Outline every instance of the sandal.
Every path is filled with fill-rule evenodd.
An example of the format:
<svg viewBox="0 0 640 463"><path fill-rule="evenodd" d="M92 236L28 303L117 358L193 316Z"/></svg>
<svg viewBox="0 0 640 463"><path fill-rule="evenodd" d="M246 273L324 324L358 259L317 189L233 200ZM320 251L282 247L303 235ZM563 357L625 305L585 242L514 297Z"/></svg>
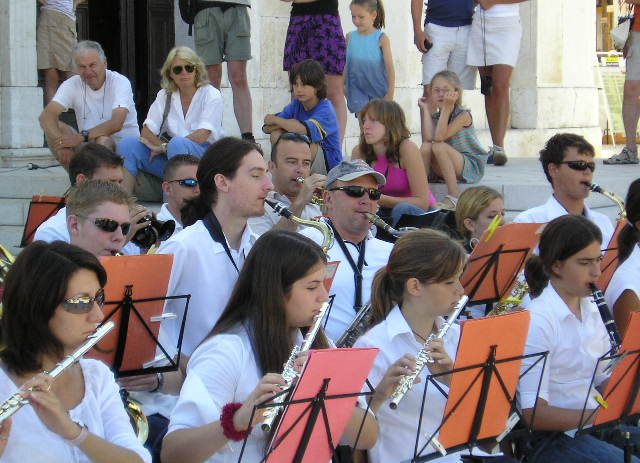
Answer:
<svg viewBox="0 0 640 463"><path fill-rule="evenodd" d="M610 158L603 160L603 164L608 165L639 164L638 153L635 151L633 151L626 147L624 147L620 153L612 156Z"/></svg>
<svg viewBox="0 0 640 463"><path fill-rule="evenodd" d="M487 163L488 165L491 158L491 164L498 166L504 166L507 162L507 157L504 148L500 147L496 145L494 145L490 148Z"/></svg>
<svg viewBox="0 0 640 463"><path fill-rule="evenodd" d="M436 208L441 209L443 209L455 211L457 206L458 198L455 197L450 195L445 195L442 202L438 202L436 205ZM448 204L447 204L443 201L447 201L450 203Z"/></svg>

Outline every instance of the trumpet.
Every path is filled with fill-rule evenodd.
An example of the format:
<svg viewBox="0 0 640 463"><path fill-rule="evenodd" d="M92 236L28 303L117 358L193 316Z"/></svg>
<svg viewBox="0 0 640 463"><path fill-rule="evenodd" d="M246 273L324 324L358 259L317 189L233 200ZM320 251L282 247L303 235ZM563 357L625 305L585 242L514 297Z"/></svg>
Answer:
<svg viewBox="0 0 640 463"><path fill-rule="evenodd" d="M319 189L315 190L312 196L311 202L321 208L324 208L324 203L322 195L324 188ZM305 182L305 178L303 177L298 177L295 179L297 183L303 184Z"/></svg>
<svg viewBox="0 0 640 463"><path fill-rule="evenodd" d="M611 200L618 208L618 219L623 220L627 218L625 207L624 200L615 194L615 193L603 190L599 185L595 183L589 184L589 189L593 192L601 194Z"/></svg>
<svg viewBox="0 0 640 463"><path fill-rule="evenodd" d="M391 409L396 409L399 403L410 389L412 388L416 379L425 367L427 363L433 363L434 361L429 355L429 346L434 339L442 339L454 323L459 315L467 304L470 297L463 295L456 304L452 312L437 334L431 334L427 339L418 353L416 357L416 368L414 372L402 377L392 394L389 405Z"/></svg>
<svg viewBox="0 0 640 463"><path fill-rule="evenodd" d="M114 321L108 321L87 338L87 341L83 344L74 352L65 358L55 366L51 372L44 372L55 379L58 376L67 368L75 363L110 331L115 327ZM14 414L30 401L22 396L22 391L14 394L0 405L0 424ZM29 393L34 388L28 388Z"/></svg>
<svg viewBox="0 0 640 463"><path fill-rule="evenodd" d="M297 217L283 204L279 202L266 199L264 200L269 206L273 208L275 212L293 222L300 225L310 226L319 230L323 236L323 241L321 246L326 256L334 241L334 236L330 227L324 222L318 219L312 219L308 220Z"/></svg>

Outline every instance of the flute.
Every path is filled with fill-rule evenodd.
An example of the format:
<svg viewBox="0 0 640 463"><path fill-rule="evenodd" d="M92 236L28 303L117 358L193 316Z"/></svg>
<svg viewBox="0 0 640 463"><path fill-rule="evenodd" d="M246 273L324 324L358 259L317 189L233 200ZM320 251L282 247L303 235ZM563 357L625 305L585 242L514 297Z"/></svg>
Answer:
<svg viewBox="0 0 640 463"><path fill-rule="evenodd" d="M58 363L50 372L43 372L53 378L57 377L67 368L76 362L108 333L115 325L113 321L108 321L87 338L86 342L79 347L78 349ZM23 407L22 406L29 404L29 400L22 396L23 391L19 391L3 402L0 406L0 424ZM31 391L34 389L30 387L27 391Z"/></svg>
<svg viewBox="0 0 640 463"><path fill-rule="evenodd" d="M436 339L442 339L446 333L455 322L457 318L464 308L469 300L468 296L463 295L457 303L449 317L440 329L437 334L431 334L427 339L418 353L416 357L416 367L415 371L402 377L392 394L389 406L393 409L396 409L399 403L410 389L412 388L416 379L425 367L427 363L433 363L434 361L429 355L429 346L432 341Z"/></svg>

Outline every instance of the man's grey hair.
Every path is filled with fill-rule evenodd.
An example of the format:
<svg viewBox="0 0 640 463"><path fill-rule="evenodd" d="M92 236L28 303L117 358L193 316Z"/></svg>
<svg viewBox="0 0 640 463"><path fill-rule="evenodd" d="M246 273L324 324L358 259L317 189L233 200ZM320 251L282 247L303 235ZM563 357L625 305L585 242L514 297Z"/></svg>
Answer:
<svg viewBox="0 0 640 463"><path fill-rule="evenodd" d="M104 63L106 60L106 56L104 51L101 45L97 42L89 40L84 40L79 42L75 46L73 50L73 55L74 57L81 53L92 50L96 51Z"/></svg>

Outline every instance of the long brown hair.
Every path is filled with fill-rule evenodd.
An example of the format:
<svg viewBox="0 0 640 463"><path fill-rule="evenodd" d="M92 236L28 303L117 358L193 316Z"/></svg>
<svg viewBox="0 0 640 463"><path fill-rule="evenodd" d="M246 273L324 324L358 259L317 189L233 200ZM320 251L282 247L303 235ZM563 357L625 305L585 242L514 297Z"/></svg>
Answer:
<svg viewBox="0 0 640 463"><path fill-rule="evenodd" d="M635 224L640 220L640 179L635 179L629 187L625 201L625 209L628 221L619 233L617 242L618 246L620 263L624 262L631 254L634 248L640 241L640 233L637 229Z"/></svg>
<svg viewBox="0 0 640 463"><path fill-rule="evenodd" d="M359 114L360 121L363 123L365 115L369 114L369 116L374 118L384 125L386 129L385 141L387 149L386 155L389 162L399 164L400 158L400 144L406 139L410 139L410 132L407 126L405 115L402 109L396 102L380 99L373 99L365 106ZM359 149L367 163L371 165L376 159L376 155L373 150L372 146L367 144L364 135L363 131L361 131L359 145Z"/></svg>

